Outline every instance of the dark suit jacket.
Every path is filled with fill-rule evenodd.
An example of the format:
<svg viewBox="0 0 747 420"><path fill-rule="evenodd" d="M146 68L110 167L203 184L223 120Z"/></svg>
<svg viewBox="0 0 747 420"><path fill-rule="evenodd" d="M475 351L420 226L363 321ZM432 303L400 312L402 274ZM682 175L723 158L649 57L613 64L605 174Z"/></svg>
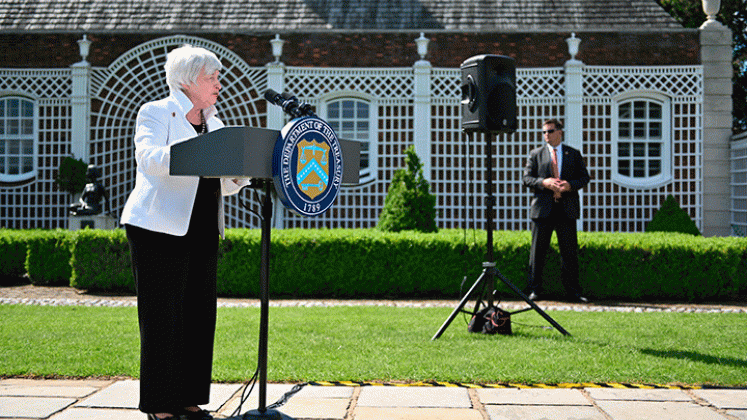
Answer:
<svg viewBox="0 0 747 420"><path fill-rule="evenodd" d="M522 181L524 186L528 187L534 192L529 213L530 218L541 218L549 216L554 202L553 191L545 188L542 184L543 179L552 177L551 160L551 154L546 144L531 151L525 165ZM580 207L578 191L587 185L591 180L580 152L564 143L562 148L563 152L563 163L560 178L567 181L571 186L571 191L563 193L561 200L566 214L569 218L576 219L580 218Z"/></svg>

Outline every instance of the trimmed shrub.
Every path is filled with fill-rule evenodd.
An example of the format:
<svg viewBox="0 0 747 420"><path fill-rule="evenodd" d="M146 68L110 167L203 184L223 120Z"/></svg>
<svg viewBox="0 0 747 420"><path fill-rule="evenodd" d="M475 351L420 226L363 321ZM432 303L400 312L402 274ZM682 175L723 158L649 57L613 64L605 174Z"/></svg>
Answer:
<svg viewBox="0 0 747 420"><path fill-rule="evenodd" d="M646 226L646 232L672 232L685 233L700 236L701 234L695 223L690 217L688 213L681 209L675 198L669 194L662 206L654 215L652 219Z"/></svg>
<svg viewBox="0 0 747 420"><path fill-rule="evenodd" d="M397 232L405 230L414 230L422 232L434 232L438 230L435 223L436 211L435 205L436 201L436 196L430 193L428 183L423 174L422 164L416 154L414 147L410 146L405 152L407 169L399 169L394 173L384 205L379 218L378 228L387 232Z"/></svg>

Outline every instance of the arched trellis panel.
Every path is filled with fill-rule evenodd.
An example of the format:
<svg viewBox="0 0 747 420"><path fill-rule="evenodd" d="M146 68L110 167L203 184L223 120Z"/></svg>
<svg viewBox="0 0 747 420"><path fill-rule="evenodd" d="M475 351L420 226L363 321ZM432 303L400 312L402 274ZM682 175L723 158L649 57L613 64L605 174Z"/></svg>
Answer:
<svg viewBox="0 0 747 420"><path fill-rule="evenodd" d="M89 154L90 162L100 167L109 192L112 212L117 217L134 185L135 173L134 148L133 138L137 113L142 104L168 96L169 90L165 78L164 66L168 52L184 44L188 44L210 50L218 56L224 67L221 72L222 89L217 105L219 118L227 125L262 127L266 125L266 103L261 94L267 87L266 71L262 68L250 68L242 58L222 45L197 37L179 35L156 39L137 46L116 59L110 66L93 70L91 80L91 134ZM255 215L243 209L237 201L238 197L230 197L226 203L227 224L231 227L251 225L258 226L259 222Z"/></svg>

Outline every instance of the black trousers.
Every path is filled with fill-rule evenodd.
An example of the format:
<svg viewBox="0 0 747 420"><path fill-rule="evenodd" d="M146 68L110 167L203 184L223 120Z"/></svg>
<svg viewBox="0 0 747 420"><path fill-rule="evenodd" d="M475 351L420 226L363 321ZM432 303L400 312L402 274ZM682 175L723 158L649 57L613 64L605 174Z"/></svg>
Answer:
<svg viewBox="0 0 747 420"><path fill-rule="evenodd" d="M217 306L216 281L219 238L218 221L220 183L219 179L200 179L188 231L185 236L175 236L126 225L137 292L141 347L140 386L140 410L147 413L175 413L186 407L209 403Z"/></svg>
<svg viewBox="0 0 747 420"><path fill-rule="evenodd" d="M561 279L567 294L572 296L581 294L579 282L578 245L576 219L567 217L561 203L555 203L549 217L532 219L532 240L529 265L529 289L540 294L543 290L543 272L546 262L546 257L550 244L552 233L556 231L561 258Z"/></svg>
<svg viewBox="0 0 747 420"><path fill-rule="evenodd" d="M179 237L147 230L127 224L126 229L130 247L137 292L141 344L140 387L140 410L147 413L174 412L185 407L209 403L217 304L216 282L218 235L190 235Z"/></svg>

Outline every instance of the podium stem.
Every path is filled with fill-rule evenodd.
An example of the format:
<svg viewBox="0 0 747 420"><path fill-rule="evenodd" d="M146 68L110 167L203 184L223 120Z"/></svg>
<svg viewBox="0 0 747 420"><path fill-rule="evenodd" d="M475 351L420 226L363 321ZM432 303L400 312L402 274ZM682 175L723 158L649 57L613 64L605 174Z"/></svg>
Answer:
<svg viewBox="0 0 747 420"><path fill-rule="evenodd" d="M260 291L260 300L261 306L258 354L259 368L259 405L258 409L259 413L264 413L266 409L267 362L268 344L269 300L269 266L271 235L272 204L271 191L273 186L271 182L267 181L264 186L265 194L263 198L262 209L261 248Z"/></svg>

